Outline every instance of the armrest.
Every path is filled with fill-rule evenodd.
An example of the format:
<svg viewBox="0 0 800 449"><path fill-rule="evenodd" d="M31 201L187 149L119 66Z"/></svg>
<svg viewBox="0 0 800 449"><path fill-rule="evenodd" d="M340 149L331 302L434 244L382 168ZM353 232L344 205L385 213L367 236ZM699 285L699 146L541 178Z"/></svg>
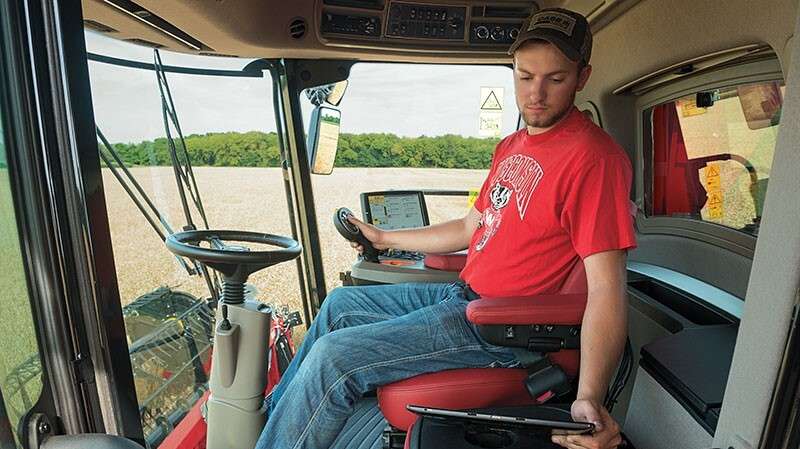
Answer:
<svg viewBox="0 0 800 449"><path fill-rule="evenodd" d="M542 295L526 297L500 298L480 298L469 303L467 310L467 319L471 322L478 325L533 325L537 324L568 325L577 325L581 323L586 306L587 294L564 294Z"/></svg>
<svg viewBox="0 0 800 449"><path fill-rule="evenodd" d="M477 325L479 333L488 342L495 345L524 348L530 351L546 353L556 352L567 349L578 349L580 345L580 326L586 305L587 294L564 294L562 295L542 295L530 297L510 298L483 298L470 302L467 309L467 319Z"/></svg>
<svg viewBox="0 0 800 449"><path fill-rule="evenodd" d="M426 254L423 262L426 267L445 271L460 272L464 267L466 263L467 255L466 251L460 251L460 252L441 254Z"/></svg>

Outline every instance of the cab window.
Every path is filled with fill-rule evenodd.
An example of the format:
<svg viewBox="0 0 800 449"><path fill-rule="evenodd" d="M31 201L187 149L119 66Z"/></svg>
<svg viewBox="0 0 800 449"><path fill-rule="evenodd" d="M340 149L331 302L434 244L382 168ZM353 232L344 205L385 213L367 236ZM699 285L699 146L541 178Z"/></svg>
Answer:
<svg viewBox="0 0 800 449"><path fill-rule="evenodd" d="M781 81L767 81L699 91L656 105L645 111L645 116L650 125L650 159L646 161L647 215L652 216L679 217L714 223L753 235L757 235L772 163L785 89Z"/></svg>
<svg viewBox="0 0 800 449"><path fill-rule="evenodd" d="M215 280L212 272L206 279L196 265L169 252L156 228L165 235L191 228L249 230L289 236L289 222L274 117L269 73L260 78L216 76L165 72L166 85L159 86L155 71L91 61L89 65L95 121L106 142L99 135L98 147L103 158L102 174L122 309L143 429L149 447L157 447L206 391L212 344L213 312L209 306ZM290 264L283 264L250 276L248 283L257 296L298 309L300 303L296 268ZM86 32L88 52L132 61L154 63L154 49L124 43ZM203 69L241 70L249 60L200 56L160 52L162 65ZM177 120L161 110L164 102L174 110ZM173 160L179 160L180 169L173 167Z"/></svg>
<svg viewBox="0 0 800 449"><path fill-rule="evenodd" d="M3 344L0 348L0 388L3 402L0 412L4 410L8 421L16 439L16 447L21 447L21 437L18 433L20 422L36 403L43 391L41 363L27 285L22 251L20 245L15 211L12 198L10 176L6 153L2 123L0 116L0 338Z"/></svg>

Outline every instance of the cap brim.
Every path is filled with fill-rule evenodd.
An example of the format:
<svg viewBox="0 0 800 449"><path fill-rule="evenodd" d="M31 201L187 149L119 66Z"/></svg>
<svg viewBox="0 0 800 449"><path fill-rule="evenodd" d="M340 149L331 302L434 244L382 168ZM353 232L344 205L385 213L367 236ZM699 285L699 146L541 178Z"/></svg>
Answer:
<svg viewBox="0 0 800 449"><path fill-rule="evenodd" d="M513 56L513 54L521 45L530 40L536 39L546 41L554 45L569 59L573 61L579 61L581 57L580 53L573 48L564 40L555 35L552 35L544 33L529 33L518 39L512 44L508 51L508 54Z"/></svg>

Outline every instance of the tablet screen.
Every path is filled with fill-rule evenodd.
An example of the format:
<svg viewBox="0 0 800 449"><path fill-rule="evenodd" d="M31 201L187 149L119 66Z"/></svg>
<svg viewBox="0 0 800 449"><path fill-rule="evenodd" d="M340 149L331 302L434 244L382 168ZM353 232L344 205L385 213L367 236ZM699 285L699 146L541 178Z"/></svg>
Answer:
<svg viewBox="0 0 800 449"><path fill-rule="evenodd" d="M526 429L535 433L576 434L591 433L594 429L594 425L590 423L578 422L573 421L569 412L560 408L545 406L513 407L467 410L454 410L408 405L407 409L417 414L437 419L450 419L475 424L490 424L495 427L506 427Z"/></svg>
<svg viewBox="0 0 800 449"><path fill-rule="evenodd" d="M422 227L429 224L423 192L415 191L386 191L384 192L374 192L362 193L362 206L365 221L383 230L405 229Z"/></svg>

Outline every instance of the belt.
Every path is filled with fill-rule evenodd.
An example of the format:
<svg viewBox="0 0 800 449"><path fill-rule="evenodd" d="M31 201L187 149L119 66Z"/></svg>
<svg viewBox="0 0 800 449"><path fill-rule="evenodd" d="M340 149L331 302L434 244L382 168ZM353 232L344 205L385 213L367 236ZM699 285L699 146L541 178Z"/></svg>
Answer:
<svg viewBox="0 0 800 449"><path fill-rule="evenodd" d="M471 301L475 300L480 299L481 295L476 292L466 283L462 280L458 280L457 284L462 287L464 296L467 301Z"/></svg>

